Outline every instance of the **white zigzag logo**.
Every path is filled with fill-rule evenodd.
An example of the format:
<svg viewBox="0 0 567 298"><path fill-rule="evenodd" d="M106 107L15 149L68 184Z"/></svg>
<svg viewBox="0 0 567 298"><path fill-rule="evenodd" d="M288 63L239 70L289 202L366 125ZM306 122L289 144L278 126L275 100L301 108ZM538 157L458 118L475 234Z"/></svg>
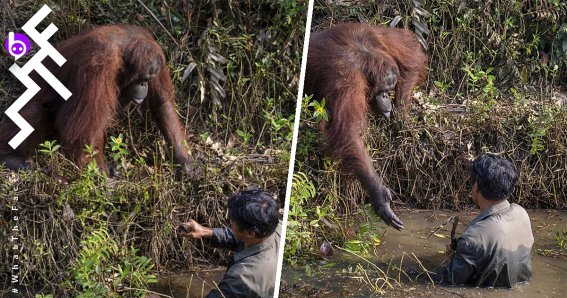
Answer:
<svg viewBox="0 0 567 298"><path fill-rule="evenodd" d="M10 146L15 149L35 130L18 112L40 91L40 87L28 76L33 69L66 101L72 94L41 62L49 55L60 67L67 61L47 40L59 29L52 23L40 34L35 27L52 11L47 5L44 5L22 28L27 35L41 48L22 68L14 63L9 70L28 88L4 113L22 130L8 142Z"/></svg>

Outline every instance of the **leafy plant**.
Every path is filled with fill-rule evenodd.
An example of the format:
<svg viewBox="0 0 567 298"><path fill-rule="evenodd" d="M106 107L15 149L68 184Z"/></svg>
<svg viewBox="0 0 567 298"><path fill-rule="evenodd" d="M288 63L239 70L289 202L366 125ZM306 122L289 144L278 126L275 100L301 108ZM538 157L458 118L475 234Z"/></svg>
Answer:
<svg viewBox="0 0 567 298"><path fill-rule="evenodd" d="M476 92L481 91L481 94L485 97L493 97L497 94L497 90L494 84L495 76L491 73L495 68L489 67L486 71L476 68L471 68L470 66L466 66L461 69L464 70L468 76L469 80L469 84L471 91Z"/></svg>
<svg viewBox="0 0 567 298"><path fill-rule="evenodd" d="M313 107L314 109L313 113L311 117L317 122L324 121L329 121L329 117L326 109L325 108L325 100L324 98L319 102L315 100L310 101L308 105L309 107Z"/></svg>
<svg viewBox="0 0 567 298"><path fill-rule="evenodd" d="M439 81L435 81L433 82L436 87L439 88L439 93L441 94L445 94L449 88L450 86L450 84Z"/></svg>
<svg viewBox="0 0 567 298"><path fill-rule="evenodd" d="M60 145L55 143L57 143L56 139L51 141L47 140L45 142L40 144L39 146L40 146L39 152L43 153L51 157L60 149Z"/></svg>
<svg viewBox="0 0 567 298"><path fill-rule="evenodd" d="M117 137L111 136L111 140L110 140L108 145L109 145L111 151L110 155L115 162L119 161L124 162L126 156L129 154L126 148L126 144L123 141L123 136L124 135L120 134Z"/></svg>
<svg viewBox="0 0 567 298"><path fill-rule="evenodd" d="M87 157L89 158L93 158L98 154L99 154L98 150L94 149L94 146L92 145L87 144L85 147L84 151L85 151Z"/></svg>
<svg viewBox="0 0 567 298"><path fill-rule="evenodd" d="M78 259L72 265L71 275L74 282L78 284L81 290L77 297L119 297L126 296L143 297L146 292L147 284L157 281L156 277L149 273L153 267L150 259L146 257L137 255L138 250L133 247L127 248L120 247L109 234L105 227L101 227L88 235L81 243Z"/></svg>
<svg viewBox="0 0 567 298"><path fill-rule="evenodd" d="M533 114L528 117L528 124L531 131L528 135L531 137L530 154L537 154L541 152L545 149L545 138L547 135L549 128L551 128L553 121L556 117L557 111L549 108L545 110L538 116Z"/></svg>
<svg viewBox="0 0 567 298"><path fill-rule="evenodd" d="M292 190L290 200L290 207L288 215L288 220L285 251L286 259L293 262L292 258L296 256L299 252L303 252L313 244L312 233L310 226L317 224L317 223L309 220L312 211L309 206L309 201L316 196L316 190L314 185L307 175L301 172L297 172L293 174Z"/></svg>
<svg viewBox="0 0 567 298"><path fill-rule="evenodd" d="M267 123L270 123L269 130L269 134L272 142L277 143L281 143L282 147L289 150L291 147L291 143L293 136L293 132L295 115L293 114L287 116L281 113L275 104L275 100L272 98L267 98L265 102L263 109L264 117Z"/></svg>
<svg viewBox="0 0 567 298"><path fill-rule="evenodd" d="M547 133L547 129L538 125L534 124L535 123L533 115L531 115L528 120L530 124L532 127L532 131L529 135L531 138L530 154L535 154L539 153L544 150L544 143L545 145L544 137L545 137Z"/></svg>
<svg viewBox="0 0 567 298"><path fill-rule="evenodd" d="M359 254L365 255L369 255L376 247L380 245L381 241L381 235L377 232L383 231L383 227L379 225L381 221L378 217L373 211L370 205L365 205L363 209L365 216L368 220L359 225L356 234L356 239L350 240L345 243L345 248L352 252Z"/></svg>
<svg viewBox="0 0 567 298"><path fill-rule="evenodd" d="M252 132L248 132L238 129L237 128L236 133L243 139L242 144L243 145L247 145L250 140L252 139L253 135L253 133Z"/></svg>
<svg viewBox="0 0 567 298"><path fill-rule="evenodd" d="M119 134L117 137L113 136L110 137L110 141L108 142L107 147L111 150L110 156L116 165L117 169L122 169L127 170L127 162L126 158L129 154L126 143L124 143L123 135Z"/></svg>

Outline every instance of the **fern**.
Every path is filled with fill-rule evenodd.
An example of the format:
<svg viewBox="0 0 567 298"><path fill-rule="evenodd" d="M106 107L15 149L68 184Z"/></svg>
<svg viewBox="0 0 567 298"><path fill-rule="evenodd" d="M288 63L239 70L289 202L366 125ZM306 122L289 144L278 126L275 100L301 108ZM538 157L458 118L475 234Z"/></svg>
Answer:
<svg viewBox="0 0 567 298"><path fill-rule="evenodd" d="M138 250L132 246L130 249L120 247L110 235L106 227L102 227L92 232L82 241L78 259L73 263L72 277L82 290L76 297L119 297L123 296L127 289L141 289L139 290L129 290L128 296L143 296L146 287L148 283L156 282L156 276L149 273L154 268L150 258L142 256L137 256Z"/></svg>

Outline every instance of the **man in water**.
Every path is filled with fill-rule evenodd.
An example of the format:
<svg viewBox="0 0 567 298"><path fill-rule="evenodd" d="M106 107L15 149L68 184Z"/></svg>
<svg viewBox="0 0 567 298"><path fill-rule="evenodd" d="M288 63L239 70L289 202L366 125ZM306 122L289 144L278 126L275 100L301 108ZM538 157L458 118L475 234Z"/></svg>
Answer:
<svg viewBox="0 0 567 298"><path fill-rule="evenodd" d="M448 252L455 251L446 273L446 280L449 284L458 285L464 284L479 287L510 287L519 282L527 281L532 277L531 266L531 249L534 242L529 216L524 209L515 203L511 204L507 200L512 193L518 177L516 167L508 159L490 154L482 154L473 161L471 172L471 179L473 184L471 193L473 202L480 208L480 215L471 221L464 233L456 242L456 248L448 244Z"/></svg>
<svg viewBox="0 0 567 298"><path fill-rule="evenodd" d="M209 239L209 243L216 247L229 249L235 251L234 260L228 267L217 289L212 289L206 297L273 297L274 292L281 227L278 218L278 208L276 202L268 193L258 190L242 191L234 195L229 199L228 204L230 223L231 228L205 228L193 220L182 224L180 228L180 235L194 239L204 238Z"/></svg>

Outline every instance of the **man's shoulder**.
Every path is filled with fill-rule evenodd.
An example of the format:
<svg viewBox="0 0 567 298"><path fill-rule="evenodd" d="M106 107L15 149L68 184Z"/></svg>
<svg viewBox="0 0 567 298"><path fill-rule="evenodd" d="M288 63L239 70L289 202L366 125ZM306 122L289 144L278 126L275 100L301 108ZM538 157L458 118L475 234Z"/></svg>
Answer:
<svg viewBox="0 0 567 298"><path fill-rule="evenodd" d="M471 244L482 242L489 242L493 240L499 240L503 237L515 237L516 235L510 234L510 230L514 230L520 228L531 231L530 220L529 216L525 209L518 204L512 203L508 209L498 213L489 216L484 219L474 223L465 230L461 238Z"/></svg>
<svg viewBox="0 0 567 298"><path fill-rule="evenodd" d="M274 250L270 249L264 249L252 255L242 259L235 263L232 267L241 268L247 268L247 270L254 272L259 269L264 272L273 268L275 272L277 261L277 254Z"/></svg>
<svg viewBox="0 0 567 298"><path fill-rule="evenodd" d="M463 233L462 238L467 239L471 241L479 235L486 235L487 232L492 232L498 229L499 227L498 223L488 218L483 220L476 222L471 225L469 225Z"/></svg>
<svg viewBox="0 0 567 298"><path fill-rule="evenodd" d="M514 214L514 215L521 216L521 219L528 220L530 220L527 211L521 206L515 203L511 203L510 212Z"/></svg>
<svg viewBox="0 0 567 298"><path fill-rule="evenodd" d="M498 222L493 220L487 217L486 219L476 222L468 226L461 236L461 240L467 244L467 246L474 246L487 241L492 238L502 233L502 226Z"/></svg>

